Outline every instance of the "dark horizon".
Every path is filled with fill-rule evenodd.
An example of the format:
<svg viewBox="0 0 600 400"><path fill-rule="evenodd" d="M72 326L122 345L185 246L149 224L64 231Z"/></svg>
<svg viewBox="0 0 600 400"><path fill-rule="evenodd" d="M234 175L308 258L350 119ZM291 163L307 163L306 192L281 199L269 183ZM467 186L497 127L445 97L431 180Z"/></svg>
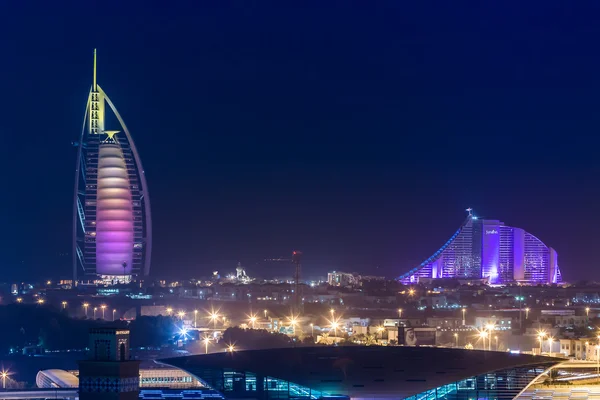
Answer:
<svg viewBox="0 0 600 400"><path fill-rule="evenodd" d="M408 4L383 1L376 4L248 3L233 1L214 4L186 2L161 8L160 3L121 4L116 8L81 2L67 9L39 1L37 8L15 3L1 5L4 62L0 65L3 115L0 166L4 172L4 196L0 196L1 268L7 281L71 277L71 206L76 153L70 143L78 138L92 75L92 50L98 47L98 80L120 111L133 136L145 167L153 209L154 241L151 276L204 277L221 264L225 273L241 260L251 276L291 276L292 266L255 266L257 261L304 251L304 276L323 276L331 269L395 277L424 261L456 231L471 206L479 216L523 228L556 250L565 281L600 280L595 253L599 233L600 170L597 160L599 115L600 55L593 51L600 35L597 4L485 4L469 7L453 4ZM90 14L102 21L101 28L90 29Z"/></svg>

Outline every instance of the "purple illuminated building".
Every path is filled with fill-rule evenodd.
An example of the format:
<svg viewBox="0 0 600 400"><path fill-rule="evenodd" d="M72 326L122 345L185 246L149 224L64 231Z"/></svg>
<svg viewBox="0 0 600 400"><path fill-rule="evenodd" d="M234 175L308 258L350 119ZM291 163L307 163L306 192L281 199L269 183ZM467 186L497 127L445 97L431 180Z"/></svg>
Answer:
<svg viewBox="0 0 600 400"><path fill-rule="evenodd" d="M497 220L478 219L468 208L469 215L463 224L439 250L417 267L398 277L405 284L416 283L422 278L435 279L446 278L469 279L485 279L492 284L517 283L531 284L548 283L560 283L562 280L555 249L547 246L535 236L519 228L507 226Z"/></svg>
<svg viewBox="0 0 600 400"><path fill-rule="evenodd" d="M77 160L73 208L73 272L75 282L79 276L90 279L99 278L109 282L128 282L132 276L149 274L152 239L150 206L146 181L140 158L127 127L112 102L96 81L96 55L94 51L94 67L93 82L88 98L82 132L77 145ZM114 116L111 120L121 130L108 130L105 111L108 107Z"/></svg>

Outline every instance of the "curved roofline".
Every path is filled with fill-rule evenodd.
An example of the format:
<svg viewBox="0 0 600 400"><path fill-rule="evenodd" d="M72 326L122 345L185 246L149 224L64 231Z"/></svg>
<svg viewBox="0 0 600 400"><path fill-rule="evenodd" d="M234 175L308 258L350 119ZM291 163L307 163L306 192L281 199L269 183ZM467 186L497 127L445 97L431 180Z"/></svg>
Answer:
<svg viewBox="0 0 600 400"><path fill-rule="evenodd" d="M146 222L145 226L146 230L144 250L145 254L144 263L143 276L148 276L150 271L152 246L152 225L151 210L148 186L145 175L145 171L142 164L141 159L131 135L123 119L111 100L100 86L98 84L97 89L102 95L121 125L128 141L136 163L137 170L140 180L142 188L141 192L143 196Z"/></svg>
<svg viewBox="0 0 600 400"><path fill-rule="evenodd" d="M466 225L471 221L473 216L470 214L458 229L445 244L441 247L431 256L424 261L418 266L403 274L396 278L398 280L406 279L413 275L425 266L430 263L439 259L442 253L454 240L461 232Z"/></svg>

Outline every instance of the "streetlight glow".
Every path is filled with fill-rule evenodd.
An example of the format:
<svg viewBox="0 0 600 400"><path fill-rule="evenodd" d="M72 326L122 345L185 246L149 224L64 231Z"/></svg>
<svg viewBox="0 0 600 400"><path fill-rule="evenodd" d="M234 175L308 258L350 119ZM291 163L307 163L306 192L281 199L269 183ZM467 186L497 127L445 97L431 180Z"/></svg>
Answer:
<svg viewBox="0 0 600 400"><path fill-rule="evenodd" d="M255 329L255 324L257 320L257 319L256 315L252 314L250 314L248 319L249 321L252 325L252 329Z"/></svg>
<svg viewBox="0 0 600 400"><path fill-rule="evenodd" d="M211 340L209 337L205 336L202 341L205 345L205 354L209 353L208 352L208 345Z"/></svg>
<svg viewBox="0 0 600 400"><path fill-rule="evenodd" d="M213 323L215 330L216 328L216 326L218 319L220 316L218 312L218 311L211 310L208 317Z"/></svg>

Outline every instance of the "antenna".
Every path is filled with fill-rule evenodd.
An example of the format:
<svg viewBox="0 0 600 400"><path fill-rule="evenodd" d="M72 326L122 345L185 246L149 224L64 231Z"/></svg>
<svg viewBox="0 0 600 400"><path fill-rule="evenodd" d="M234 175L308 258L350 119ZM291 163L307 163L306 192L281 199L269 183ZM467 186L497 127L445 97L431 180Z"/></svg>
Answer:
<svg viewBox="0 0 600 400"><path fill-rule="evenodd" d="M97 90L97 82L96 78L97 64L97 51L98 50L94 49L93 68L93 91L96 92Z"/></svg>

